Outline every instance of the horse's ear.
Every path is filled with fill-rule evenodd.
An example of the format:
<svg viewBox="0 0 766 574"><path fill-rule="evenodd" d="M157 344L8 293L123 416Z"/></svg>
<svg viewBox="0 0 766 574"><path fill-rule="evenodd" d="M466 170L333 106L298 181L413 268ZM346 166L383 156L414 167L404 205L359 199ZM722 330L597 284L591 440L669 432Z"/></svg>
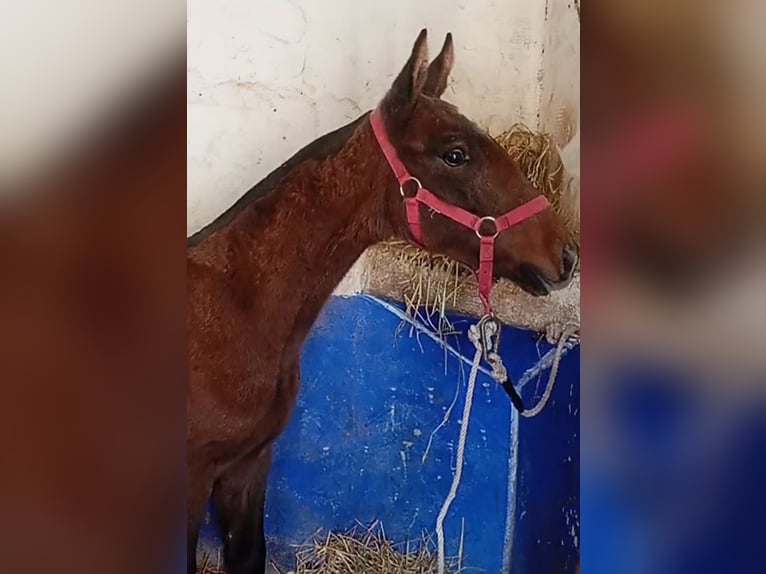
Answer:
<svg viewBox="0 0 766 574"><path fill-rule="evenodd" d="M427 37L427 29L422 29L415 42L409 59L393 83L384 100L385 104L390 115L404 112L408 114L421 92L426 81L428 70Z"/></svg>
<svg viewBox="0 0 766 574"><path fill-rule="evenodd" d="M439 54L429 66L426 79L422 91L423 94L434 97L440 97L446 89L449 76L454 64L454 49L452 35L448 32L443 46Z"/></svg>

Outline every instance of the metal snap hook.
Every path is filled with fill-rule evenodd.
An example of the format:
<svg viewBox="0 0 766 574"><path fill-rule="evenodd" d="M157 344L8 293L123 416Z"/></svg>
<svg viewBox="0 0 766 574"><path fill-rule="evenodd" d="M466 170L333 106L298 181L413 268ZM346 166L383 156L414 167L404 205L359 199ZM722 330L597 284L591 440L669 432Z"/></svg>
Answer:
<svg viewBox="0 0 766 574"><path fill-rule="evenodd" d="M478 324L479 334L479 339L484 357L488 361L491 354L497 354L499 350L501 326L497 318L493 315L483 315Z"/></svg>

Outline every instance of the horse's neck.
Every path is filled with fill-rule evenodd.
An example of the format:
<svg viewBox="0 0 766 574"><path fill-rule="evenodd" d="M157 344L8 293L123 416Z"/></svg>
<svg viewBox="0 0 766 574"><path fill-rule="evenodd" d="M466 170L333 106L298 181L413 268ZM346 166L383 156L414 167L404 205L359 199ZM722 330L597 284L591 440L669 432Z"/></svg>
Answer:
<svg viewBox="0 0 766 574"><path fill-rule="evenodd" d="M215 266L226 271L242 283L238 288L252 289L258 313L269 313L277 306L280 317L291 318L307 331L325 301L366 248L395 233L386 218L386 187L392 185L393 179L378 151L369 125L363 121L336 153L320 160L310 159L296 165L269 194L246 208L224 229L208 239L218 245L212 249L219 260Z"/></svg>

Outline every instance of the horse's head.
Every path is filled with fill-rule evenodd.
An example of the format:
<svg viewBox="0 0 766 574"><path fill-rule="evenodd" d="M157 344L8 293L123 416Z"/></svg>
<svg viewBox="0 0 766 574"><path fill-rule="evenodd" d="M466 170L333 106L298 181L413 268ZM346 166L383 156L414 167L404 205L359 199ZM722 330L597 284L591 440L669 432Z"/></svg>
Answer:
<svg viewBox="0 0 766 574"><path fill-rule="evenodd" d="M424 29L417 38L410 57L381 104L380 110L390 141L410 174L418 179L424 187L444 201L480 216L500 215L540 195L525 178L516 164L497 142L450 104L441 100L454 60L452 37L448 34L440 55L428 66L426 33ZM511 280L533 295L543 295L570 282L576 262L577 252L561 218L551 209L546 209L499 234L496 240L494 274ZM478 269L479 239L476 232L438 214L429 214L426 206L421 206L422 241L428 250L444 254L473 268ZM403 235L408 227L403 217L402 199L397 192L393 210L396 226ZM492 222L486 222L490 234Z"/></svg>

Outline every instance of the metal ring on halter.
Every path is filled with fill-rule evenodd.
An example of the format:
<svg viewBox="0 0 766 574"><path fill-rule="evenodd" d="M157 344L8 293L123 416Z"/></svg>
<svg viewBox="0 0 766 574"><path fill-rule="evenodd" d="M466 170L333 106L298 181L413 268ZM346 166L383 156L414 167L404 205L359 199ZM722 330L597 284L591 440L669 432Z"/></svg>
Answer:
<svg viewBox="0 0 766 574"><path fill-rule="evenodd" d="M499 232L495 218L491 216L486 216L479 219L474 229L476 234L480 239L484 237L490 237L495 238L498 236ZM486 220L492 223L495 230L493 234L487 235L482 235L480 230L482 225Z"/></svg>
<svg viewBox="0 0 766 574"><path fill-rule="evenodd" d="M411 182L415 182L418 186L416 190L415 196L419 190L423 188L422 183L416 177L412 176L408 176L406 180L400 184L400 193L402 197L407 198L404 191L404 184Z"/></svg>

